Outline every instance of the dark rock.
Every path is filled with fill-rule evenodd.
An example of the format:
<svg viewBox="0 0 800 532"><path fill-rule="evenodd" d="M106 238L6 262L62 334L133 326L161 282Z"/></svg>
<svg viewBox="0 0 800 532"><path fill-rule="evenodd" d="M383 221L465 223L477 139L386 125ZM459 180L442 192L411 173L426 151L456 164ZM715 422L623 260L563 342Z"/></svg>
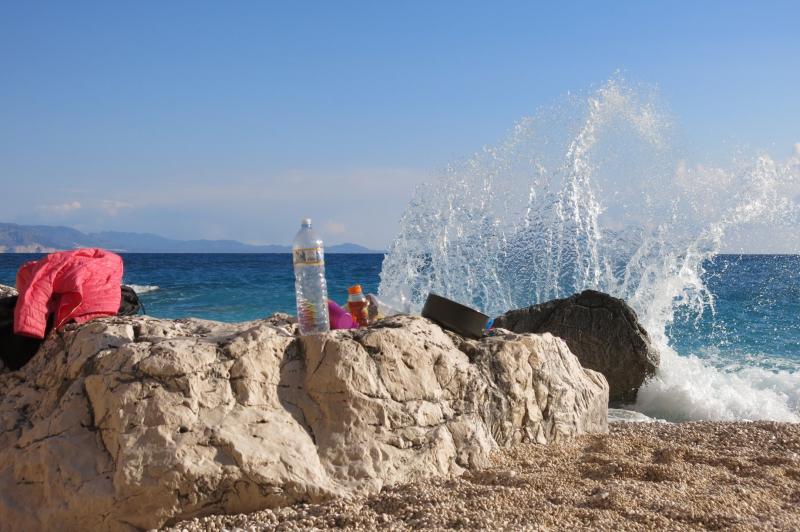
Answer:
<svg viewBox="0 0 800 532"><path fill-rule="evenodd" d="M659 363L659 354L652 346L648 333L639 323L635 312L622 300L594 290L587 290L568 298L556 300L522 309L512 310L495 319L493 327L506 329L519 333L525 332L540 333L549 332L565 340L570 349L578 358L584 367L598 371L606 377L610 388L610 402L615 403L633 402L639 388L645 380L653 375Z"/></svg>

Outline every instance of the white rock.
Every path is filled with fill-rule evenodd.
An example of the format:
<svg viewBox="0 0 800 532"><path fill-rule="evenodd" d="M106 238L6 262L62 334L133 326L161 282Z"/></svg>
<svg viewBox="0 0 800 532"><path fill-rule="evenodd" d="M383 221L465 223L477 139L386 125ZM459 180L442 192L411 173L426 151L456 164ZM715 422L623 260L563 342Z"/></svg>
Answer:
<svg viewBox="0 0 800 532"><path fill-rule="evenodd" d="M478 341L462 339L421 318L396 316L369 328L302 338L292 336L297 326L280 317L237 325L194 320L158 320L145 317L101 319L50 337L38 355L20 371L0 375L0 529L99 529L118 530L147 529L203 514L247 512L301 502L316 502L336 496L377 493L383 486L432 476L460 474L466 468L486 466L491 450L523 441L552 442L607 429L608 385L599 373L583 369L562 341L550 335L500 333Z"/></svg>
<svg viewBox="0 0 800 532"><path fill-rule="evenodd" d="M0 297L9 297L14 296L18 294L17 290L13 287L8 286L0 284Z"/></svg>

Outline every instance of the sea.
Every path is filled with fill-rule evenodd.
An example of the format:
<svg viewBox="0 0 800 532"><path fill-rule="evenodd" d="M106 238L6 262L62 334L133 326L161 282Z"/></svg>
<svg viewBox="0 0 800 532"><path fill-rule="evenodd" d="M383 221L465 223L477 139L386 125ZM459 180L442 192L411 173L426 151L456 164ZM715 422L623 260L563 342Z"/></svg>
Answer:
<svg viewBox="0 0 800 532"><path fill-rule="evenodd" d="M798 406L800 375L800 255L732 255L720 254L704 263L706 285L713 296L714 305L700 315L678 312L667 330L669 345L685 363L683 382L667 382L641 405L648 415L661 419L695 419L770 418L770 412L759 410L759 402L769 398L772 417L789 420L798 413ZM232 322L261 319L275 312L295 313L294 282L291 254L122 254L125 269L124 282L136 290L147 314L159 318L196 318ZM366 293L378 293L383 254L329 254L326 258L326 275L330 298L344 305L349 285L361 284ZM39 254L0 254L0 284L14 285L16 272L23 263L41 258ZM710 399L720 392L730 393L727 403L750 401L754 404L739 404L731 411L731 404ZM664 395L672 395L672 401L664 401Z"/></svg>
<svg viewBox="0 0 800 532"><path fill-rule="evenodd" d="M148 315L163 318L177 318L192 317L217 321L236 322L259 319L277 312L296 314L294 276L291 254L121 254L124 264L124 283L135 289ZM326 278L330 298L343 304L347 299L347 287L360 283L365 293L377 292L383 254L327 254L326 259ZM14 285L15 273L20 264L43 255L8 254L0 256L0 284Z"/></svg>
<svg viewBox="0 0 800 532"><path fill-rule="evenodd" d="M123 254L124 270L123 281L137 292L147 314L158 318L178 318L191 317L230 322L238 322L263 318L277 312L296 314L294 278L291 254ZM384 257L380 254L327 254L326 259L326 279L330 298L344 305L347 299L347 287L360 283L365 293L377 293L381 266ZM14 285L16 272L22 263L42 257L34 254L0 254L0 284Z"/></svg>

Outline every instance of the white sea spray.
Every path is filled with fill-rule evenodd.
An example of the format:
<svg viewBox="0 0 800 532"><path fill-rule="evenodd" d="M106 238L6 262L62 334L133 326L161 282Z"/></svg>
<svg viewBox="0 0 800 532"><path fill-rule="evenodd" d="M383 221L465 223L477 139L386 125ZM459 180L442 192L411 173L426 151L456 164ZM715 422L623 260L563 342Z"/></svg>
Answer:
<svg viewBox="0 0 800 532"><path fill-rule="evenodd" d="M715 309L714 296L706 286L704 264L720 252L725 241L758 226L797 235L800 228L800 152L782 162L763 154L741 158L726 168L690 163L671 148L671 125L654 92L633 87L616 77L588 95L571 96L529 118L521 120L504 141L448 168L437 181L419 186L401 221L400 230L385 259L381 275L380 296L390 300L405 295L418 311L429 292L435 292L493 315L592 288L627 299L660 350L663 359L656 376L641 389L635 409L650 416L673 420L696 419L767 419L800 421L800 371L796 366L777 370L759 367L718 367L692 354L678 354L672 347L668 332L677 312L699 318Z"/></svg>

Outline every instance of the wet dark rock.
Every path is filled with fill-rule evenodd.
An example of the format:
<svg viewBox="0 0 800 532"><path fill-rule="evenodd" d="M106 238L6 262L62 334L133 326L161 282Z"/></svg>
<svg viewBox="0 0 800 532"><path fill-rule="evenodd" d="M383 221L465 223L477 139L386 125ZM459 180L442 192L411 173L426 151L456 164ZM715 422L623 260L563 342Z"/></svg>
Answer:
<svg viewBox="0 0 800 532"><path fill-rule="evenodd" d="M587 290L565 299L559 299L522 309L512 310L494 320L494 327L507 329L519 333L527 332L536 333L548 332L563 339L584 367L598 371L606 377L610 388L610 402L615 403L634 402L639 388L647 378L653 376L660 359L645 329L641 326L635 313L623 300L598 291Z"/></svg>

